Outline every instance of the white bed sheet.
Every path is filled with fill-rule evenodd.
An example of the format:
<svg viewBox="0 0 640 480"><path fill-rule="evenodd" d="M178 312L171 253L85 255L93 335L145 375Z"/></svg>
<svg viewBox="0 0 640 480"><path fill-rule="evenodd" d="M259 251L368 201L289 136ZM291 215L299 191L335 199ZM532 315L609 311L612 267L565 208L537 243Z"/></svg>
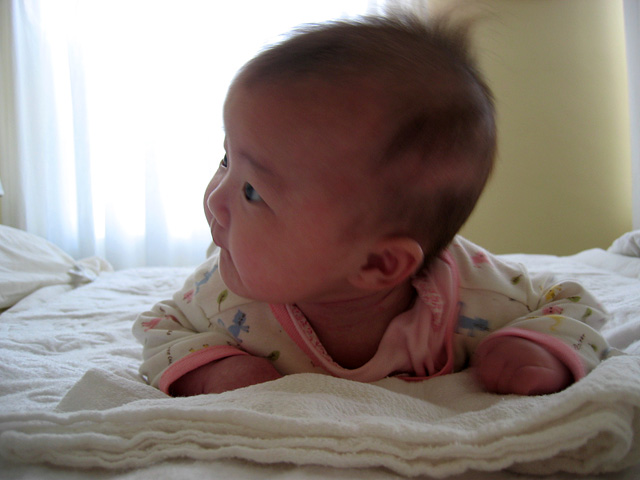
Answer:
<svg viewBox="0 0 640 480"><path fill-rule="evenodd" d="M42 288L0 315L0 351L2 362L0 377L0 412L53 412L69 390L92 368L117 372L120 376L137 381L141 350L131 334L131 325L137 313L161 299L167 298L181 286L190 269L162 268L141 268L100 274L94 282L74 289L68 285L55 285ZM146 480L165 478L196 478L297 479L342 478L392 479L402 477L383 468L335 468L326 466L278 464L268 465L227 458L212 461L168 460L156 465L130 470L75 469L41 464L16 463L5 457L0 462L0 477L10 479L91 479ZM612 318L603 331L613 346L635 355L640 355L640 259L597 250L591 250L572 257L513 255L506 257L526 264L531 271L550 270L569 277L578 278L600 298L612 314ZM457 480L514 479L538 478L505 471L497 472L469 472L450 477ZM622 472L583 478L620 479L628 480L640 478L640 464ZM554 479L577 478L569 474L555 474Z"/></svg>

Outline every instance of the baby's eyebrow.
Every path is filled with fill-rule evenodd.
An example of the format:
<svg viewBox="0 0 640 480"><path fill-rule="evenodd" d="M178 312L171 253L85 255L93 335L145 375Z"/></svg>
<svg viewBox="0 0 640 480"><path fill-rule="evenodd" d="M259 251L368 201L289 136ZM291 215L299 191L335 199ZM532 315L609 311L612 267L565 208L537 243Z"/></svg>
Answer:
<svg viewBox="0 0 640 480"><path fill-rule="evenodd" d="M274 179L278 177L278 174L272 169L268 166L253 157L249 155L243 155L251 166L265 176L270 177Z"/></svg>

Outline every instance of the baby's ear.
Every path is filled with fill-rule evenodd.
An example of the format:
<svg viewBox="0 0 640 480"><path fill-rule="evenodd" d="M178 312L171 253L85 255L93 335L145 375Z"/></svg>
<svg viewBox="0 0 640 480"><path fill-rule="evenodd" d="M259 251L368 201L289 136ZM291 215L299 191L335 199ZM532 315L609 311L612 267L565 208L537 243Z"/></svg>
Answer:
<svg viewBox="0 0 640 480"><path fill-rule="evenodd" d="M368 290L379 290L393 287L401 283L416 272L423 262L424 254L418 242L407 237L393 237L380 240L369 253L366 262L349 280L356 287Z"/></svg>

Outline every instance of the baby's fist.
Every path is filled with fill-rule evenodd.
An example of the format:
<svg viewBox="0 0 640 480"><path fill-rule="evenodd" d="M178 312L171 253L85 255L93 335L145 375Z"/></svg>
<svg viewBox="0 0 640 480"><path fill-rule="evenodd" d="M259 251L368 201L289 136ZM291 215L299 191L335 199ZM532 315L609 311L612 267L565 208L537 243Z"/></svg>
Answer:
<svg viewBox="0 0 640 480"><path fill-rule="evenodd" d="M514 336L505 336L492 339L485 345L480 347L473 362L475 373L477 377L487 391L500 394L538 395L554 393L562 390L573 382L573 376L569 369L557 358L545 348L534 342L526 339Z"/></svg>

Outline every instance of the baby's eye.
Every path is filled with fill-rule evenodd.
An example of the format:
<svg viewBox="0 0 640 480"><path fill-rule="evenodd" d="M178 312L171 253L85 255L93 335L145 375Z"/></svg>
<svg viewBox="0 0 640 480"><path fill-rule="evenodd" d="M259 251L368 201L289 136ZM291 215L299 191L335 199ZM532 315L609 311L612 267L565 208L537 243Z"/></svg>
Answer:
<svg viewBox="0 0 640 480"><path fill-rule="evenodd" d="M244 194L246 199L250 202L258 202L262 200L261 196L260 196L257 192L249 183L245 183L244 188Z"/></svg>
<svg viewBox="0 0 640 480"><path fill-rule="evenodd" d="M226 153L220 163L220 166L226 168L228 167L228 160L227 155Z"/></svg>

